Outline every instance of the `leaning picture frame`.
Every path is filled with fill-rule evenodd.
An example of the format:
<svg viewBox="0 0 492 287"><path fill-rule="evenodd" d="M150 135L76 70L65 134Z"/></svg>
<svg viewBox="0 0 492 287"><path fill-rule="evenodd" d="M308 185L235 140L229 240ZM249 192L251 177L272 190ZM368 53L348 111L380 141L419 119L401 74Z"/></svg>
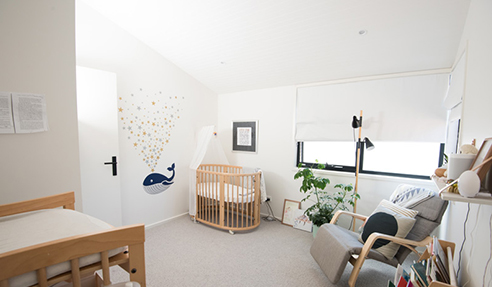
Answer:
<svg viewBox="0 0 492 287"><path fill-rule="evenodd" d="M483 182L485 178L488 171L492 164L492 161L489 161L484 164L483 163L492 157L492 138L486 138L483 142L471 166L471 170L475 170L481 181Z"/></svg>
<svg viewBox="0 0 492 287"><path fill-rule="evenodd" d="M233 134L232 143L232 152L248 152L255 153L257 152L258 134L258 121L232 121L232 136Z"/></svg>
<svg viewBox="0 0 492 287"><path fill-rule="evenodd" d="M300 201L297 201L286 199L285 198L282 216L282 224L287 225L292 227L294 226L295 216L296 211L300 208L301 204Z"/></svg>
<svg viewBox="0 0 492 287"><path fill-rule="evenodd" d="M312 232L312 228L313 224L305 213L305 210L299 209L297 209L294 214L294 223L293 228L298 229L309 232Z"/></svg>

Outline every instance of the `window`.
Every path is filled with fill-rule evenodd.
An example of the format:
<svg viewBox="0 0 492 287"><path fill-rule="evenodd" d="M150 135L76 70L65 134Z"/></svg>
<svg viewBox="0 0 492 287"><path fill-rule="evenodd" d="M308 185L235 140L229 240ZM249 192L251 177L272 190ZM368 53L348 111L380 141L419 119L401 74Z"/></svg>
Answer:
<svg viewBox="0 0 492 287"><path fill-rule="evenodd" d="M368 151L362 148L360 158L360 173L427 179L443 161L443 150L444 144L423 142L391 142L382 141L373 143L376 147L375 149ZM309 166L315 165L316 161L326 165L325 169L347 172L355 172L356 160L356 147L357 143L352 141L327 141L323 142L315 141L298 142L298 163Z"/></svg>
<svg viewBox="0 0 492 287"><path fill-rule="evenodd" d="M296 104L295 139L298 143L298 162L306 165L315 164L316 160L327 165L325 169L350 172L355 172L356 156L355 130L351 124L352 118L360 113L359 120L363 122L360 137L368 137L377 148L370 151L361 149L359 172L364 173L427 179L442 162L443 146L440 142L445 142L448 112L442 103L448 88L449 74L422 74L409 76L398 76L369 80L359 79L337 82L330 84L299 87L297 91Z"/></svg>

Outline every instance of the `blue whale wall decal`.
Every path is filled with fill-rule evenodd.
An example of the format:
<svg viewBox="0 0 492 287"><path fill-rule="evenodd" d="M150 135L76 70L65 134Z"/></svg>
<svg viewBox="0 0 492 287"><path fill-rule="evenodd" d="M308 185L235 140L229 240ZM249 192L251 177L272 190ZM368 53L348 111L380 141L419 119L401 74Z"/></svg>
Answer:
<svg viewBox="0 0 492 287"><path fill-rule="evenodd" d="M144 179L143 184L144 190L149 194L157 194L163 192L169 188L174 182L173 181L175 174L175 163L174 163L169 167L167 169L168 171L172 171L172 176L168 178L168 177L162 174L158 173L152 173L150 174Z"/></svg>

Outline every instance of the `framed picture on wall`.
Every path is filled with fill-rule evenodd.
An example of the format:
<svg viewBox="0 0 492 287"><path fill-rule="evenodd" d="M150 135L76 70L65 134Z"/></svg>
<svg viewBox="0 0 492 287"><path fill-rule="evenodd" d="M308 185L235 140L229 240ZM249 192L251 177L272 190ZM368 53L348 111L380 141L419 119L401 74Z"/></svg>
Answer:
<svg viewBox="0 0 492 287"><path fill-rule="evenodd" d="M286 199L285 198L284 203L282 218L282 224L293 226L295 222L295 214L300 207L301 204L300 201L297 201Z"/></svg>
<svg viewBox="0 0 492 287"><path fill-rule="evenodd" d="M233 137L232 152L248 152L257 153L257 145L258 125L258 121L234 121L232 124L233 133Z"/></svg>
<svg viewBox="0 0 492 287"><path fill-rule="evenodd" d="M492 158L492 138L486 138L482 144L472 164L471 168L472 170L476 169L476 171L481 181L483 182L487 173L489 169L492 164L492 161L487 161L491 156Z"/></svg>

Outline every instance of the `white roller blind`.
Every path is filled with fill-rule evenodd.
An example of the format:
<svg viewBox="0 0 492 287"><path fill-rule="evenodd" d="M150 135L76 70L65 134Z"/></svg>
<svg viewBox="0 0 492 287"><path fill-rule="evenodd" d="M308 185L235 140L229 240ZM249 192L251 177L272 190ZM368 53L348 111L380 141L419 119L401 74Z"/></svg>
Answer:
<svg viewBox="0 0 492 287"><path fill-rule="evenodd" d="M445 138L447 112L441 102L447 92L448 74L438 74L384 79L298 88L297 92L296 115L296 133L295 137L297 141L353 141L353 131L351 124L353 115L359 116L360 110L363 110L363 137L368 137L374 141L405 141L444 142Z"/></svg>
<svg viewBox="0 0 492 287"><path fill-rule="evenodd" d="M465 79L466 65L465 58L464 54L463 54L455 67L452 72L449 78L449 84L446 96L443 103L446 108L450 110L457 105L462 102L463 94L464 96Z"/></svg>

